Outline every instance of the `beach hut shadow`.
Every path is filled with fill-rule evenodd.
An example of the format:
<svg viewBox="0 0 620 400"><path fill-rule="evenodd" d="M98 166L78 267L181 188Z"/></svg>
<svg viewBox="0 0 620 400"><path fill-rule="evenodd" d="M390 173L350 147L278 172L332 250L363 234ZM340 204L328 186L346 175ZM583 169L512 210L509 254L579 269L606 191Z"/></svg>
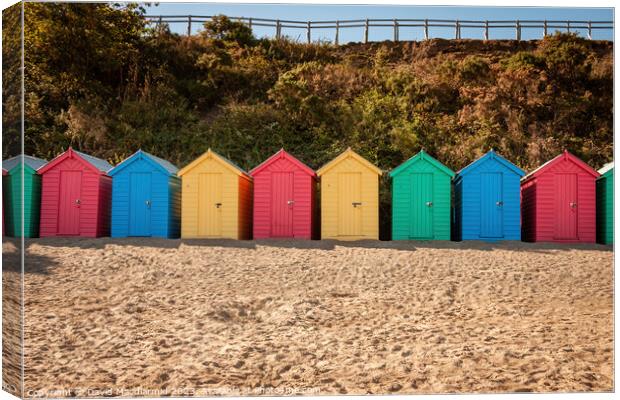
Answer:
<svg viewBox="0 0 620 400"><path fill-rule="evenodd" d="M534 253L549 253L559 251L585 250L612 251L614 247L591 243L553 243L549 242L541 243L535 243L519 241L501 241L495 242L473 241L462 241L458 242L449 242L455 245L451 248L469 250L493 251L498 250Z"/></svg>
<svg viewBox="0 0 620 400"><path fill-rule="evenodd" d="M164 248L169 249L178 248L180 244L180 239L173 239L142 237L111 238L109 237L91 238L79 237L48 237L44 238L30 239L26 241L26 247L35 243L43 246L76 248L87 249L105 249L106 246L113 245L118 246L139 247Z"/></svg>
<svg viewBox="0 0 620 400"><path fill-rule="evenodd" d="M29 274L48 274L50 269L58 265L58 263L53 258L45 256L39 254L35 254L28 249L28 244L25 248L24 269L24 273ZM17 241L13 241L14 246L10 249L3 247L2 258L2 271L20 273L22 272L21 247Z"/></svg>
<svg viewBox="0 0 620 400"><path fill-rule="evenodd" d="M236 248L245 249L255 249L256 245L256 241L246 240L224 239L207 239L198 238L194 239L181 239L177 241L181 244L189 246L210 247Z"/></svg>

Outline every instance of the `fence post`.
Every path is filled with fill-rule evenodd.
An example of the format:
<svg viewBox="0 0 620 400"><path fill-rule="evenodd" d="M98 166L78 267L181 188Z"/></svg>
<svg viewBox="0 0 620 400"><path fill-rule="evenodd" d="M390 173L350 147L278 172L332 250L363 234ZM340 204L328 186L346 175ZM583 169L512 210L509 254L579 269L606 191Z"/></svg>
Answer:
<svg viewBox="0 0 620 400"><path fill-rule="evenodd" d="M425 19L424 26L424 30L425 40L428 40L429 38L428 23L428 19Z"/></svg>
<svg viewBox="0 0 620 400"><path fill-rule="evenodd" d="M280 39L280 32L281 34L280 29L281 31L280 22L280 21L279 18L276 22L276 38L279 39Z"/></svg>
<svg viewBox="0 0 620 400"><path fill-rule="evenodd" d="M311 42L311 21L307 21L307 41L309 45Z"/></svg>
<svg viewBox="0 0 620 400"><path fill-rule="evenodd" d="M248 25L250 30L254 29L253 28L253 19L250 17L248 21Z"/></svg>
<svg viewBox="0 0 620 400"><path fill-rule="evenodd" d="M570 21L567 21L567 33L570 33Z"/></svg>
<svg viewBox="0 0 620 400"><path fill-rule="evenodd" d="M369 25L369 21L367 18L365 21L364 39L364 43L368 43L368 39Z"/></svg>
<svg viewBox="0 0 620 400"><path fill-rule="evenodd" d="M546 37L548 33L547 20L544 20L544 37Z"/></svg>
<svg viewBox="0 0 620 400"><path fill-rule="evenodd" d="M591 21L588 21L588 39L592 40L592 25Z"/></svg>
<svg viewBox="0 0 620 400"><path fill-rule="evenodd" d="M337 46L339 45L339 22L337 19L336 24L335 42L336 47Z"/></svg>
<svg viewBox="0 0 620 400"><path fill-rule="evenodd" d="M519 41L521 40L521 30L520 21L518 20L516 20L516 25L515 23L516 31L516 40Z"/></svg>
<svg viewBox="0 0 620 400"><path fill-rule="evenodd" d="M161 29L162 21L162 16L160 15L158 19L157 27L159 31Z"/></svg>
<svg viewBox="0 0 620 400"><path fill-rule="evenodd" d="M395 18L393 22L394 24L394 42L398 42L399 40L399 30L398 23L396 19Z"/></svg>
<svg viewBox="0 0 620 400"><path fill-rule="evenodd" d="M190 14L188 17L188 21L187 36L190 36L191 34L192 17Z"/></svg>
<svg viewBox="0 0 620 400"><path fill-rule="evenodd" d="M460 39L460 24L459 20L456 20L455 23L455 39Z"/></svg>
<svg viewBox="0 0 620 400"><path fill-rule="evenodd" d="M485 20L485 27L484 36L484 40L487 41L489 40L489 29L488 20Z"/></svg>

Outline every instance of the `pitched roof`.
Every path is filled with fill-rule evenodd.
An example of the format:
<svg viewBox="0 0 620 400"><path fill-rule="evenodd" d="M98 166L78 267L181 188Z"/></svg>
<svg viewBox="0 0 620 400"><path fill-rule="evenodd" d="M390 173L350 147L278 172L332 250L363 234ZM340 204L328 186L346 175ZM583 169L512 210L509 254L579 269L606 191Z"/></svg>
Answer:
<svg viewBox="0 0 620 400"><path fill-rule="evenodd" d="M563 159L565 159L572 162L587 172L596 177L600 175L594 169L577 157L572 154L565 149L561 154L546 162L523 177L520 181L524 182L544 172L544 170L553 164Z"/></svg>
<svg viewBox="0 0 620 400"><path fill-rule="evenodd" d="M496 161L512 171L516 174L520 176L524 176L525 172L521 169L504 158L498 154L493 150L491 150L479 158L460 170L456 174L458 179L459 178L467 174L475 169L479 166L484 162L490 159Z"/></svg>
<svg viewBox="0 0 620 400"><path fill-rule="evenodd" d="M109 170L113 168L108 162L102 159L74 150L70 147L66 151L60 154L53 159L38 170L39 173L42 174L46 172L62 161L66 158L71 158L77 156L77 159L81 160L91 169L101 174L106 174Z"/></svg>
<svg viewBox="0 0 620 400"><path fill-rule="evenodd" d="M124 160L110 171L109 170L109 175L115 175L133 161L139 159L143 157L148 160L152 162L156 167L160 168L164 172L170 175L174 175L178 172L178 168L169 162L144 151L140 149L132 155Z"/></svg>
<svg viewBox="0 0 620 400"><path fill-rule="evenodd" d="M320 176L324 174L336 165L348 158L352 158L368 168L379 175L382 175L382 171L376 166L355 152L349 147L345 151L335 158L326 164L316 171L317 175Z"/></svg>
<svg viewBox="0 0 620 400"><path fill-rule="evenodd" d="M430 163L448 176L452 177L456 174L452 170L431 156L423 150L422 150L401 164L390 172L389 175L392 178L409 168L412 165L420 160L425 160Z"/></svg>
<svg viewBox="0 0 620 400"><path fill-rule="evenodd" d="M230 170L238 175L246 178L252 180L251 176L233 162L230 160L220 155L209 148L208 150L196 159L186 166L178 171L177 175L181 176L185 174L205 160L209 158L213 158L221 161L223 165L227 166Z"/></svg>
<svg viewBox="0 0 620 400"><path fill-rule="evenodd" d="M93 165L96 168L102 172L106 173L114 167L106 161L102 159L74 150L74 152L84 159L86 161Z"/></svg>
<svg viewBox="0 0 620 400"><path fill-rule="evenodd" d="M23 155L24 164L36 171L43 166L48 162L46 160L27 155ZM22 155L17 156L13 157L3 161L2 160L3 168L9 171L11 170L21 163Z"/></svg>
<svg viewBox="0 0 620 400"><path fill-rule="evenodd" d="M602 168L598 170L599 175L603 175L608 172L614 168L614 163L612 160L612 162L605 164Z"/></svg>
<svg viewBox="0 0 620 400"><path fill-rule="evenodd" d="M284 158L291 162L312 177L316 177L316 172L299 160L283 149L281 149L273 155L254 168L248 173L253 176L260 172L272 163L280 159Z"/></svg>

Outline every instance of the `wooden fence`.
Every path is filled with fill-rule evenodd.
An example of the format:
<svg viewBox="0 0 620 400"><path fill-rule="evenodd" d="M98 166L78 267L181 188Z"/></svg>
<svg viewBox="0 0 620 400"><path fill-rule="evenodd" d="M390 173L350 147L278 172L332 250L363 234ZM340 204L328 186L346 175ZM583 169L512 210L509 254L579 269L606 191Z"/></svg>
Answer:
<svg viewBox="0 0 620 400"><path fill-rule="evenodd" d="M303 21L270 19L246 17L228 17L233 20L244 23L251 28L258 27L273 27L276 38L282 38L282 28L297 29L305 32L307 43L312 42L312 32L318 30L335 30L334 42L337 46L340 41L340 33L342 29L363 28L363 42L368 43L370 27L393 28L393 41L399 41L400 28L423 28L424 39L430 39L430 28L454 28L454 39L462 39L462 28L479 28L483 34L484 40L489 40L491 31L495 29L514 29L515 39L522 40L522 32L527 29L536 29L544 36L553 31L573 32L578 30L587 32L588 39L592 39L594 30L614 30L613 21L542 20L455 20L433 19L371 19L320 21ZM192 28L211 20L214 16L182 15L147 15L146 19L151 23L156 25L165 24L185 24L187 28L187 35L191 34Z"/></svg>

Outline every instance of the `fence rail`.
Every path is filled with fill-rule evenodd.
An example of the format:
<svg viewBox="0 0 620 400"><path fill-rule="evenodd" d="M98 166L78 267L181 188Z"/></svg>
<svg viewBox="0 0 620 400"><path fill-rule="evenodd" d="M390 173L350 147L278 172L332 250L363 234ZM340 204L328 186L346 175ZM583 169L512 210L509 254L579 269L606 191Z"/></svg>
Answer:
<svg viewBox="0 0 620 400"><path fill-rule="evenodd" d="M462 39L462 28L479 28L483 33L484 40L489 40L492 29L514 29L516 40L522 40L522 33L524 29L537 29L546 37L551 30L558 30L568 32L583 30L587 32L587 38L592 39L594 31L607 30L614 31L613 21L559 20L459 20L433 19L373 19L314 21L285 20L245 17L228 17L233 20L244 23L252 29L257 26L275 28L275 38L282 38L282 28L297 29L306 32L306 38L308 43L312 42L312 34L313 30L335 29L334 44L339 45L340 30L351 28L364 28L363 40L366 44L369 40L369 31L371 27L393 28L393 41L399 41L400 28L423 28L424 39L430 39L430 28L454 28L454 39ZM188 15L147 15L146 19L154 25L183 23L187 25L187 35L191 35L193 24L202 24L213 19L213 16Z"/></svg>

